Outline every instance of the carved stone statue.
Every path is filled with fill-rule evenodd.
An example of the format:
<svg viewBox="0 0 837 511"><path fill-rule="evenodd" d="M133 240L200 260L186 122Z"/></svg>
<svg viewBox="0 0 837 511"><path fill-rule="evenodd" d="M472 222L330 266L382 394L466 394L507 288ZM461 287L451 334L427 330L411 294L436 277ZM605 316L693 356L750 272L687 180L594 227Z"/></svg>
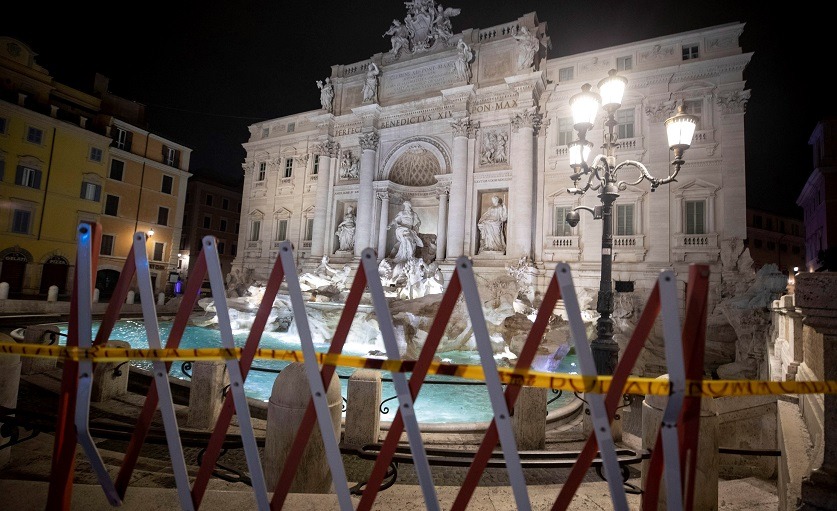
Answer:
<svg viewBox="0 0 837 511"><path fill-rule="evenodd" d="M407 27L402 24L399 20L394 20L388 31L384 33L382 37L389 35L391 36L391 41L392 47L389 53L394 57L398 57L398 56L402 50L409 51L409 31Z"/></svg>
<svg viewBox="0 0 837 511"><path fill-rule="evenodd" d="M492 131L486 131L483 136L480 163L483 165L488 165L507 162L507 134L502 132Z"/></svg>
<svg viewBox="0 0 837 511"><path fill-rule="evenodd" d="M363 103L372 103L377 101L378 77L380 70L374 62L371 62L368 68L363 89Z"/></svg>
<svg viewBox="0 0 837 511"><path fill-rule="evenodd" d="M411 201L405 201L402 209L388 226L388 230L395 225L396 228L395 233L397 242L393 250L394 255L393 258L396 264L405 262L413 259L417 247L424 247L423 243L421 239L418 235L418 230L421 224L421 220L412 209Z"/></svg>
<svg viewBox="0 0 837 511"><path fill-rule="evenodd" d="M499 196L495 195L491 197L492 206L487 209L480 218L478 224L480 232L480 246L479 253L490 252L505 252L506 244L504 229L507 218L507 209Z"/></svg>
<svg viewBox="0 0 837 511"><path fill-rule="evenodd" d="M519 50L517 62L517 70L523 70L530 69L533 65L534 61L534 57L540 46L540 42L537 37L529 31L527 27L524 26L511 36L518 41L518 46Z"/></svg>
<svg viewBox="0 0 837 511"><path fill-rule="evenodd" d="M450 18L461 13L461 9L455 8L445 8L440 4L436 7L435 17L431 23L431 33L435 38L435 43L446 43L453 34Z"/></svg>
<svg viewBox="0 0 837 511"><path fill-rule="evenodd" d="M320 99L322 108L328 112L332 112L332 105L334 94L333 86L331 82L329 77L327 77L324 84L321 80L316 82L318 87L321 91Z"/></svg>
<svg viewBox="0 0 837 511"><path fill-rule="evenodd" d="M455 64L456 73L459 79L469 83L471 78L471 73L470 64L474 57L474 53L464 40L460 39L457 44L458 54Z"/></svg>
<svg viewBox="0 0 837 511"><path fill-rule="evenodd" d="M335 233L339 241L339 251L354 251L354 246L355 232L356 226L354 210L352 206L347 206L342 222L339 224Z"/></svg>

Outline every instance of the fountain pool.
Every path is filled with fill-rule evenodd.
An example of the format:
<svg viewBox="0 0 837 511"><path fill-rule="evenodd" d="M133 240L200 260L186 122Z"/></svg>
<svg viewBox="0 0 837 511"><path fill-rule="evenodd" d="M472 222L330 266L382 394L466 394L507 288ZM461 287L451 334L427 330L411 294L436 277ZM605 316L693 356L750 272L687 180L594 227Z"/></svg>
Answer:
<svg viewBox="0 0 837 511"><path fill-rule="evenodd" d="M492 414L488 392L483 383L456 377L442 376L428 376L415 402L415 411L419 422L442 424L483 422L491 420ZM290 362L256 359L245 383L245 393L252 398L264 401L269 399L277 371L287 366ZM215 329L188 325L180 344L181 348L221 348L220 332ZM148 348L145 327L141 320L121 320L116 324L110 338L126 341L134 348ZM295 335L282 332L265 332L260 341L260 347L269 349L300 350L300 345ZM475 351L454 351L436 354L441 358L454 363L479 364L479 354ZM576 373L576 354L568 354L560 362L555 372ZM390 421L394 419L398 401L394 399L381 404L381 421ZM369 344L347 344L342 352L349 355L366 356L371 348ZM548 405L548 410L555 410L568 404L576 398L572 393L565 393ZM347 398L347 379L356 368L338 367L337 372L341 377L342 397ZM383 381L382 396L384 400L396 395L393 384L389 381ZM170 375L182 379L189 378L182 370L183 363L173 362ZM164 345L172 326L171 322L160 321L159 331ZM244 346L249 331L239 330L234 332L234 338L237 346ZM539 356L533 365L537 369L542 370L548 356ZM150 371L152 363L145 361L132 361L133 365ZM326 352L330 346L326 343L314 344L317 351ZM100 322L93 322L94 338ZM390 378L389 372L382 372L382 378L386 380ZM66 333L67 325L61 325L61 331ZM459 382L454 385L443 384L439 382ZM264 368L274 372L259 371L255 368Z"/></svg>

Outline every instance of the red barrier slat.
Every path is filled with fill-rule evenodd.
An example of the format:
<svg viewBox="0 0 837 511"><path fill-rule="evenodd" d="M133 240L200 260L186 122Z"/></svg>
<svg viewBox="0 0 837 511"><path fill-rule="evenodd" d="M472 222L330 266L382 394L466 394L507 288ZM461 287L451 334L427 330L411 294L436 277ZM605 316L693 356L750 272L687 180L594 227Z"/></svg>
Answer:
<svg viewBox="0 0 837 511"><path fill-rule="evenodd" d="M705 310L707 305L708 291L708 267L704 265L694 265L690 265L685 317L683 324L682 341L684 348L684 362L687 380L691 378L694 373L691 369L697 360L692 353L692 348L700 341L701 353L703 348L703 342L695 336L705 339L706 317ZM661 432L658 430L648 468L648 473L642 499L642 509L646 511L656 511L659 499L659 491L662 478L664 454L662 449ZM683 466L685 452L683 448L684 420L690 398L686 395L677 426L681 443L680 455L681 463L681 477L684 477ZM684 493L685 508L689 508L693 497L690 491L689 495ZM698 377L702 379L703 365L703 358L702 353L698 356L700 364ZM697 411L699 417L700 403L700 398L697 398ZM695 430L695 442L697 442L697 434Z"/></svg>
<svg viewBox="0 0 837 511"><path fill-rule="evenodd" d="M276 484L271 502L271 509L277 510L281 509L289 492L304 451L308 444L316 419L316 411L312 397L309 401L284 465ZM367 281L363 265L360 265L346 300L344 308L328 350L328 354L341 354L343 348L365 289ZM323 385L327 389L336 370L336 366L324 365L321 370Z"/></svg>
<svg viewBox="0 0 837 511"><path fill-rule="evenodd" d="M608 418L612 420L618 407L625 383L629 377L637 361L661 308L659 286L656 282L653 288L623 355L620 359L614 372L611 386L605 398L605 402ZM553 511L562 511L568 509L573 497L595 457L597 450L597 442L595 436L591 434L588 438L567 478L564 483L552 508Z"/></svg>
<svg viewBox="0 0 837 511"><path fill-rule="evenodd" d="M514 370L525 370L529 369L540 345L550 317L557 302L561 297L557 279L553 273L539 309L536 318L518 357ZM500 440L495 418L491 422L477 451L450 511L465 510L476 488L494 449ZM508 384L505 391L505 397L509 411L513 413L514 405L521 389L520 385Z"/></svg>
<svg viewBox="0 0 837 511"><path fill-rule="evenodd" d="M58 406L50 478L47 501L47 510L70 509L75 461L75 452L77 441L74 417L78 379L78 362L65 359ZM78 272L74 272L73 292L71 301L67 340L67 347L78 347L78 309L79 305L78 286ZM92 287L95 287L95 278L101 239L101 225L97 223L87 223L92 227L91 272Z"/></svg>
<svg viewBox="0 0 837 511"><path fill-rule="evenodd" d="M285 275L281 262L281 258L277 257L270 275L259 307L239 359L239 364L243 384L246 379L261 338L273 307L273 304ZM226 396L220 413L205 451L204 456L192 489L192 495L196 509L200 505L210 477L213 471L234 412L233 393L229 392Z"/></svg>
<svg viewBox="0 0 837 511"><path fill-rule="evenodd" d="M461 282L455 269L450 282L444 293L437 312L410 378L409 383L411 398L415 401L453 311L457 300L461 292ZM403 420L399 407L377 458L358 505L357 511L368 511L374 502L404 428Z"/></svg>
<svg viewBox="0 0 837 511"><path fill-rule="evenodd" d="M143 407L136 421L135 428L122 461L115 483L115 487L120 497L124 499L131 476L152 421L158 402L158 397L155 380L152 379ZM166 348L177 348L187 325L190 316L198 299L201 285L206 274L206 261L202 250L191 269L185 292L168 337ZM171 362L166 362L167 371L170 367Z"/></svg>

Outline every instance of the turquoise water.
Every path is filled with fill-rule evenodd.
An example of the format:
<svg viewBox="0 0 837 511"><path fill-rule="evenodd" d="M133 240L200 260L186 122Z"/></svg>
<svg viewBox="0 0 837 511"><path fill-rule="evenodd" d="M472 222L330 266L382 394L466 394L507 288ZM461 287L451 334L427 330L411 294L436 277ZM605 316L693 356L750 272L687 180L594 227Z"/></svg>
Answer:
<svg viewBox="0 0 837 511"><path fill-rule="evenodd" d="M419 422L433 423L480 422L491 420L492 414L489 397L484 383L464 385L444 385L431 383L443 381L476 383L472 380L446 376L428 376L415 401L415 411ZM284 361L255 359L245 382L245 394L257 400L268 401L277 374L255 370L261 368L280 370L290 363ZM222 348L220 332L211 328L188 326L179 345L183 348ZM134 348L148 348L145 326L141 320L123 320L116 324L110 338L126 341ZM260 348L287 350L301 350L298 338L288 333L265 332L260 339ZM449 359L452 363L480 364L477 351L457 351L436 354L442 359ZM563 373L576 373L576 356L572 354L563 358L555 371ZM372 347L368 345L347 345L343 348L343 354L365 356ZM347 377L354 372L354 368L338 367L343 397L347 399ZM394 418L397 405L397 398L383 403L390 411L381 414L381 420L390 421ZM548 406L549 410L561 407L576 398L567 392ZM160 337L164 346L172 326L171 322L159 322ZM392 382L384 381L382 385L382 400L396 395ZM188 378L182 371L182 362L173 362L170 375L182 379ZM243 347L247 339L248 331L238 331L233 333L236 346ZM135 361L131 364L146 369L152 368L149 361ZM328 352L329 344L315 344L315 351ZM534 368L542 370L539 366L544 356L535 360ZM99 323L95 322L93 326L93 336L98 331ZM387 379L391 377L390 373L382 371L382 378ZM555 395L549 394L548 400Z"/></svg>

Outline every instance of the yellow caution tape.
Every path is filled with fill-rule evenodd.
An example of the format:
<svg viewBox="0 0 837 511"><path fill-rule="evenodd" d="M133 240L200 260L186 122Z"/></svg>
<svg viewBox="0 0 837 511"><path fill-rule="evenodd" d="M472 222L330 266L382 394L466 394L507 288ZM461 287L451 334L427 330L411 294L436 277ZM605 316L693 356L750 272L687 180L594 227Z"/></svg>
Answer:
<svg viewBox="0 0 837 511"><path fill-rule="evenodd" d="M121 362L133 360L164 361L224 360L241 358L242 348L154 349L115 348L101 346L89 348L10 343L0 343L0 354L15 354L29 357L56 358L64 360L91 360L95 362ZM801 394L837 394L837 381L772 381L750 380L705 380L701 381L687 381L686 395L694 397L714 397ZM553 373L531 370L521 371L505 368L497 368L501 383L588 393L607 393L613 377L605 376L593 378L567 373ZM317 353L318 364L325 365L378 369L393 372L412 372L416 362L364 357L339 354ZM622 393L642 395L670 395L670 381L642 377L629 377ZM485 380L482 366L432 362L427 374L453 376L475 380ZM302 351L292 350L258 349L254 358L262 360L281 360L301 363L305 359Z"/></svg>

